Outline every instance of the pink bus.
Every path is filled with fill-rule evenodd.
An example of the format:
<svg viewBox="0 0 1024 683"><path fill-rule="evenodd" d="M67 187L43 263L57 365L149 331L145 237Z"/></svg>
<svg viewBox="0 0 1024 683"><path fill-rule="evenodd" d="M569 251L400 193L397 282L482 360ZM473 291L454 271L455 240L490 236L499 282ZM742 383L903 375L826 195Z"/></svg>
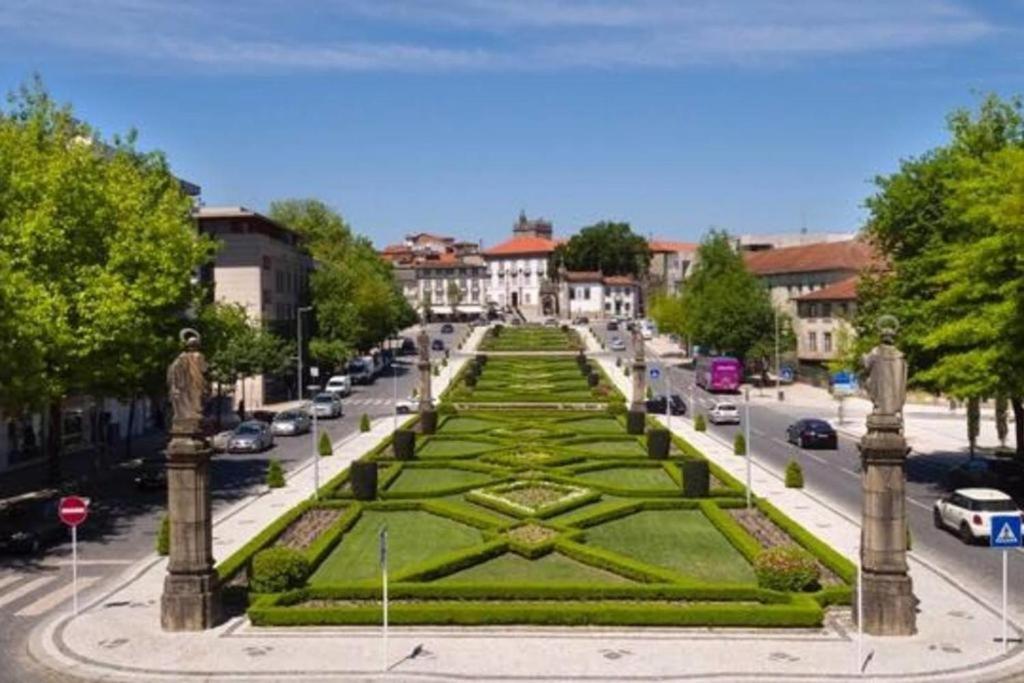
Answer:
<svg viewBox="0 0 1024 683"><path fill-rule="evenodd" d="M742 377L742 366L736 358L722 356L716 357L709 357L705 356L697 359L695 372L696 384L707 391L712 392L738 392Z"/></svg>

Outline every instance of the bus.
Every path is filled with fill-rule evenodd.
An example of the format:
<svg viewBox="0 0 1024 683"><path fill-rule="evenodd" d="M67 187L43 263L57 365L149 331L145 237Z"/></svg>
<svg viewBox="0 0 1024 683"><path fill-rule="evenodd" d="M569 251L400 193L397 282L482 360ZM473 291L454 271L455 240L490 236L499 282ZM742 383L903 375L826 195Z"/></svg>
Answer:
<svg viewBox="0 0 1024 683"><path fill-rule="evenodd" d="M697 359L695 370L695 381L698 386L710 392L734 393L739 391L742 375L742 366L736 358L721 356L711 357L705 356Z"/></svg>

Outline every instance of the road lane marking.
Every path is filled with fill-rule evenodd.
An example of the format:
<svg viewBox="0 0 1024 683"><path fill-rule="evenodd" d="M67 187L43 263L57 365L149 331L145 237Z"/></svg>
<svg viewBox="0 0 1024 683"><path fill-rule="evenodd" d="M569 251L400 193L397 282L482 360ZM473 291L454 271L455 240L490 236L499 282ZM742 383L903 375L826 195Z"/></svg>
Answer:
<svg viewBox="0 0 1024 683"><path fill-rule="evenodd" d="M1 577L0 578L0 589L2 589L6 586L19 580L24 577L24 575L15 574Z"/></svg>
<svg viewBox="0 0 1024 683"><path fill-rule="evenodd" d="M16 612L14 616L37 616L45 613L71 598L74 587L69 579L67 584L33 602ZM99 580L100 576L78 577L78 591L83 591Z"/></svg>
<svg viewBox="0 0 1024 683"><path fill-rule="evenodd" d="M10 603L20 599L26 595L51 582L57 577L50 575L35 578L13 590L0 595L0 607L3 607Z"/></svg>

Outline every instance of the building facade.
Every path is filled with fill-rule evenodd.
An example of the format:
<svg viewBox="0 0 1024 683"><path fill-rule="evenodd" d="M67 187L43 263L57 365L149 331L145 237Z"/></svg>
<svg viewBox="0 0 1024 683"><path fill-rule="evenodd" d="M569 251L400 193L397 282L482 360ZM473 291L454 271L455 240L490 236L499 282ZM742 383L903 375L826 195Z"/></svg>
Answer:
<svg viewBox="0 0 1024 683"><path fill-rule="evenodd" d="M690 272L693 265L698 245L694 243L680 242L665 240L649 240L649 246L652 257L648 272L648 296L656 294L678 294L681 290L683 282Z"/></svg>
<svg viewBox="0 0 1024 683"><path fill-rule="evenodd" d="M600 271L567 271L560 275L559 287L562 293L560 311L569 319L584 316L590 318L613 317L636 317L640 303L640 285L630 276L604 276Z"/></svg>
<svg viewBox="0 0 1024 683"><path fill-rule="evenodd" d="M479 317L487 311L486 297L488 281L487 267L480 257L459 258L451 256L447 258L424 260L411 267L414 273L413 297L408 300L425 319L463 319Z"/></svg>
<svg viewBox="0 0 1024 683"><path fill-rule="evenodd" d="M201 275L201 279L211 285L214 301L242 304L254 324L262 325L285 339L296 338L298 309L309 304L309 276L314 264L297 233L256 212L243 207L201 207L196 214L199 231L212 237L220 245L214 261ZM280 377L256 376L240 381L234 393L236 403L244 399L246 409L258 408L265 403L295 398L296 378L290 375Z"/></svg>
<svg viewBox="0 0 1024 683"><path fill-rule="evenodd" d="M487 301L499 309L521 312L527 319L556 315L558 310L557 291L551 287L548 269L550 255L559 244L553 238L553 229L551 223L542 219L529 220L522 213L513 228L513 238L483 251L488 273Z"/></svg>

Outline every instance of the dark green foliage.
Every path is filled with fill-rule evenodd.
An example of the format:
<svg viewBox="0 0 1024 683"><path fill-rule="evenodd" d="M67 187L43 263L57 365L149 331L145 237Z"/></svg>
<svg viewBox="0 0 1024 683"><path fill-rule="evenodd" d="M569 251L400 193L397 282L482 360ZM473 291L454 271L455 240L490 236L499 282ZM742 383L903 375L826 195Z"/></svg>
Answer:
<svg viewBox="0 0 1024 683"><path fill-rule="evenodd" d="M630 409L627 414L627 433L633 435L639 435L643 434L646 426L646 413L642 410L634 410Z"/></svg>
<svg viewBox="0 0 1024 683"><path fill-rule="evenodd" d="M742 432L738 432L734 438L734 454L743 456L747 454L747 447L746 440Z"/></svg>
<svg viewBox="0 0 1024 683"><path fill-rule="evenodd" d="M437 410L429 409L421 412L419 420L420 433L427 435L434 434L437 428L438 420L438 415Z"/></svg>
<svg viewBox="0 0 1024 683"><path fill-rule="evenodd" d="M655 428L647 431L647 441L648 457L655 459L664 459L668 457L670 444L670 434L667 429Z"/></svg>
<svg viewBox="0 0 1024 683"><path fill-rule="evenodd" d="M977 439L980 431L980 400L976 397L972 397L967 400L966 410L967 422L967 431L970 453L973 457L975 453Z"/></svg>
<svg viewBox="0 0 1024 683"><path fill-rule="evenodd" d="M283 468L279 460L273 458L269 463L266 475L266 485L270 488L279 488L286 485Z"/></svg>
<svg viewBox="0 0 1024 683"><path fill-rule="evenodd" d="M356 500L370 501L376 499L378 483L378 463L370 461L354 461L350 467L350 480L352 493Z"/></svg>
<svg viewBox="0 0 1024 683"><path fill-rule="evenodd" d="M365 413L361 415L359 426L360 432L369 432L371 428L370 417Z"/></svg>
<svg viewBox="0 0 1024 683"><path fill-rule="evenodd" d="M706 431L706 421L704 415L701 413L697 413L694 420L694 430L700 432Z"/></svg>
<svg viewBox="0 0 1024 683"><path fill-rule="evenodd" d="M625 222L602 222L585 227L571 237L569 241L559 245L551 255L549 265L550 272L557 272L561 265L572 271L600 271L606 275L631 275L638 280L646 277L651 258L651 254L647 241L644 237L633 232L629 224Z"/></svg>
<svg viewBox="0 0 1024 683"><path fill-rule="evenodd" d="M710 472L707 460L683 460L680 465L682 476L682 492L684 498L702 498L708 496L710 485Z"/></svg>
<svg viewBox="0 0 1024 683"><path fill-rule="evenodd" d="M170 550L170 523L169 516L165 514L161 518L156 540L156 551L158 555L165 556L169 554Z"/></svg>
<svg viewBox="0 0 1024 683"><path fill-rule="evenodd" d="M393 436L393 451L394 457L400 460L410 460L414 458L416 443L416 434L411 430L396 430Z"/></svg>
<svg viewBox="0 0 1024 683"><path fill-rule="evenodd" d="M301 587L304 583L310 572L309 562L302 552L287 547L274 547L257 552L252 561L252 573L250 577L250 590L257 593L276 593Z"/></svg>
<svg viewBox="0 0 1024 683"><path fill-rule="evenodd" d="M790 460L785 469L785 486L788 488L803 488L804 484L804 480L802 468L796 460Z"/></svg>
<svg viewBox="0 0 1024 683"><path fill-rule="evenodd" d="M600 379L599 374L592 372L587 375L587 385L592 388L597 387L599 383Z"/></svg>
<svg viewBox="0 0 1024 683"><path fill-rule="evenodd" d="M788 592L797 592L817 589L820 576L820 569L812 556L800 547L790 545L766 549L759 554L754 564L759 586L767 589Z"/></svg>
<svg viewBox="0 0 1024 683"><path fill-rule="evenodd" d="M318 452L320 456L325 457L333 455L333 447L328 433L325 430L320 436L318 446Z"/></svg>

